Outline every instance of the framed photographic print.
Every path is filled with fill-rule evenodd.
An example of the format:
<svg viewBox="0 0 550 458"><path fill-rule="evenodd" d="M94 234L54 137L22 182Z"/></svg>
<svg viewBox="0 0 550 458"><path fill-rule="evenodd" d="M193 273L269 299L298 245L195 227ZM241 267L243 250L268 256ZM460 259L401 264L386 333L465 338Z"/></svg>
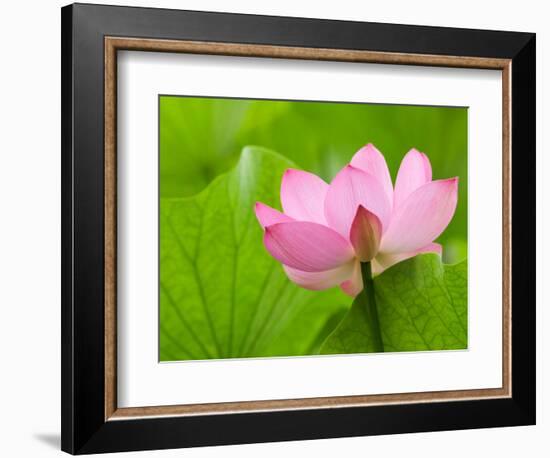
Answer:
<svg viewBox="0 0 550 458"><path fill-rule="evenodd" d="M535 424L535 34L77 4L62 8L62 449L75 454Z"/></svg>

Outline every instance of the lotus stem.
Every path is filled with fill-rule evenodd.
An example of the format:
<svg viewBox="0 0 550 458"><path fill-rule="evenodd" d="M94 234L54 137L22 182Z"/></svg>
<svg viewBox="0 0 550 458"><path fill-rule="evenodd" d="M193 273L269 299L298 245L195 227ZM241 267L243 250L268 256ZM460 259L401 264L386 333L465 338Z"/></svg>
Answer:
<svg viewBox="0 0 550 458"><path fill-rule="evenodd" d="M366 307L367 320L371 327L371 331L375 352L383 352L384 350L383 342L380 328L379 319L372 276L371 262L361 262L361 271L364 289L360 294L364 294Z"/></svg>

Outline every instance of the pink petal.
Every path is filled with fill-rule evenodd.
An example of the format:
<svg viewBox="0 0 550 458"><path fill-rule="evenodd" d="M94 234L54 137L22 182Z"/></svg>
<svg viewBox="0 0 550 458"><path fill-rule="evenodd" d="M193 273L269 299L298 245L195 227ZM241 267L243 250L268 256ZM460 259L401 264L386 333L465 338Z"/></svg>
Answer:
<svg viewBox="0 0 550 458"><path fill-rule="evenodd" d="M266 248L273 257L289 267L308 272L319 272L334 269L350 261L354 256L353 249L346 239L330 228L316 223L295 221L275 224L265 228L264 241Z"/></svg>
<svg viewBox="0 0 550 458"><path fill-rule="evenodd" d="M255 207L255 213L258 220L262 228L278 223L285 222L293 221L293 219L278 211L260 202L256 202Z"/></svg>
<svg viewBox="0 0 550 458"><path fill-rule="evenodd" d="M324 202L328 186L323 180L314 174L298 170L288 169L283 176L281 186L281 199L282 207L286 215L300 221L307 221L316 222L320 224L325 224L324 207Z"/></svg>
<svg viewBox="0 0 550 458"><path fill-rule="evenodd" d="M378 262L378 258L375 258L371 261L371 265L372 273L373 277L381 273L386 269ZM379 255L378 257L381 255L379 253Z"/></svg>
<svg viewBox="0 0 550 458"><path fill-rule="evenodd" d="M354 297L358 295L362 291L363 287L363 282L361 274L361 270L359 261L354 262L354 267L352 275L350 279L340 284L340 286L343 292L349 296Z"/></svg>
<svg viewBox="0 0 550 458"><path fill-rule="evenodd" d="M351 261L335 269L319 272L307 272L299 270L283 265L283 267L289 279L303 288L313 290L324 290L336 286L350 278L353 272L354 262Z"/></svg>
<svg viewBox="0 0 550 458"><path fill-rule="evenodd" d="M435 253L439 255L440 256L442 256L442 245L438 243L431 243L426 246L418 250L413 254L415 255L425 253Z"/></svg>
<svg viewBox="0 0 550 458"><path fill-rule="evenodd" d="M351 225L360 204L380 219L384 231L391 213L391 204L382 186L374 176L356 168L348 165L337 174L328 189L325 201L325 215L329 225L345 237L349 237Z"/></svg>
<svg viewBox="0 0 550 458"><path fill-rule="evenodd" d="M350 241L354 248L356 255L361 262L366 262L375 257L378 251L382 234L382 226L380 221L377 216L370 212L360 204L350 230Z"/></svg>
<svg viewBox="0 0 550 458"><path fill-rule="evenodd" d="M422 253L435 253L441 256L442 254L442 246L437 243L431 243L426 246L418 250L411 252L407 253L387 254L381 253L375 258L377 265L375 269L373 260L373 272L378 274L385 270L393 265Z"/></svg>
<svg viewBox="0 0 550 458"><path fill-rule="evenodd" d="M350 163L353 166L370 174L376 178L382 186L388 198L389 202L393 202L393 189L391 177L384 157L378 149L373 144L369 143L358 151L353 157Z"/></svg>
<svg viewBox="0 0 550 458"><path fill-rule="evenodd" d="M394 195L394 208L398 207L406 200L409 195L421 186L432 180L432 173L430 161L426 155L413 148L406 154L401 163L396 179Z"/></svg>
<svg viewBox="0 0 550 458"><path fill-rule="evenodd" d="M441 234L453 217L457 203L458 178L433 181L422 186L411 194L401 206L397 208L392 217L390 225L383 236L380 251L386 253L394 253L413 252L429 244Z"/></svg>

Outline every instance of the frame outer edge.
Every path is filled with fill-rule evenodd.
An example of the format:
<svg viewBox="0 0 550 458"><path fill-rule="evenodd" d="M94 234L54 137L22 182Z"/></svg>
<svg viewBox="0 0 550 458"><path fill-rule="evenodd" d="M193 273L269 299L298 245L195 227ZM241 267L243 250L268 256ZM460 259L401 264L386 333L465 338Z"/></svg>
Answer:
<svg viewBox="0 0 550 458"><path fill-rule="evenodd" d="M61 228L61 277L62 281L61 290L61 449L66 452L75 453L74 434L74 411L73 320L73 192L73 93L73 6L69 5L61 8L61 181L61 213L62 217Z"/></svg>
<svg viewBox="0 0 550 458"><path fill-rule="evenodd" d="M513 378L512 395L514 401L524 416L525 424L536 424L536 45L536 34L531 34L530 38L512 60L512 127L511 131L512 149L512 225L516 221L516 229L512 231L512 255L512 272L516 281L512 293L512 304L516 304L515 312L512 316L512 334L521 336L512 347L512 358ZM518 313L519 308L523 310L527 307L529 312Z"/></svg>
<svg viewBox="0 0 550 458"><path fill-rule="evenodd" d="M75 4L62 8L65 13L65 35L69 40L63 54L66 102L63 108L64 121L63 132L68 140L64 145L63 154L70 169L64 178L68 181L62 193L71 206L62 213L69 230L69 240L63 241L66 252L71 257L63 261L65 269L62 279L64 288L70 288L70 296L64 297L63 304L65 351L62 369L64 408L71 419L63 422L63 450L73 454L82 454L90 442L101 440L101 432L105 424L104 395L104 353L105 349L104 314L105 293L104 288L104 167L103 120L104 114L103 85L97 87L95 82L103 81L103 64L97 61L96 57L103 59L102 30L103 15L111 8L98 5L91 10L90 5Z"/></svg>

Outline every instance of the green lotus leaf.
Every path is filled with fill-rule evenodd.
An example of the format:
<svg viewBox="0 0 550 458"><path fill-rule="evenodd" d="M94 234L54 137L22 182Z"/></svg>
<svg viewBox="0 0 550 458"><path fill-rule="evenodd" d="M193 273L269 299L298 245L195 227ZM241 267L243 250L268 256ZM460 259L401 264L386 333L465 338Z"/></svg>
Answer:
<svg viewBox="0 0 550 458"><path fill-rule="evenodd" d="M399 263L385 271L374 279L374 287L384 351L388 352L461 349L467 348L467 261L452 265L444 265L437 254L423 254ZM346 316L321 347L321 354L367 353L376 351L375 342L366 304L365 294L358 295Z"/></svg>
<svg viewBox="0 0 550 458"><path fill-rule="evenodd" d="M283 356L316 354L325 338L339 323L349 308L350 300L336 288L322 292L314 292L301 289L287 279L280 264L269 256L262 243L263 232L255 218L253 207L257 200L278 208L280 180L285 170L294 166L290 161L270 151L255 147L246 147L237 165L232 171L216 178L198 196L182 198L160 198L160 361L196 359Z"/></svg>

